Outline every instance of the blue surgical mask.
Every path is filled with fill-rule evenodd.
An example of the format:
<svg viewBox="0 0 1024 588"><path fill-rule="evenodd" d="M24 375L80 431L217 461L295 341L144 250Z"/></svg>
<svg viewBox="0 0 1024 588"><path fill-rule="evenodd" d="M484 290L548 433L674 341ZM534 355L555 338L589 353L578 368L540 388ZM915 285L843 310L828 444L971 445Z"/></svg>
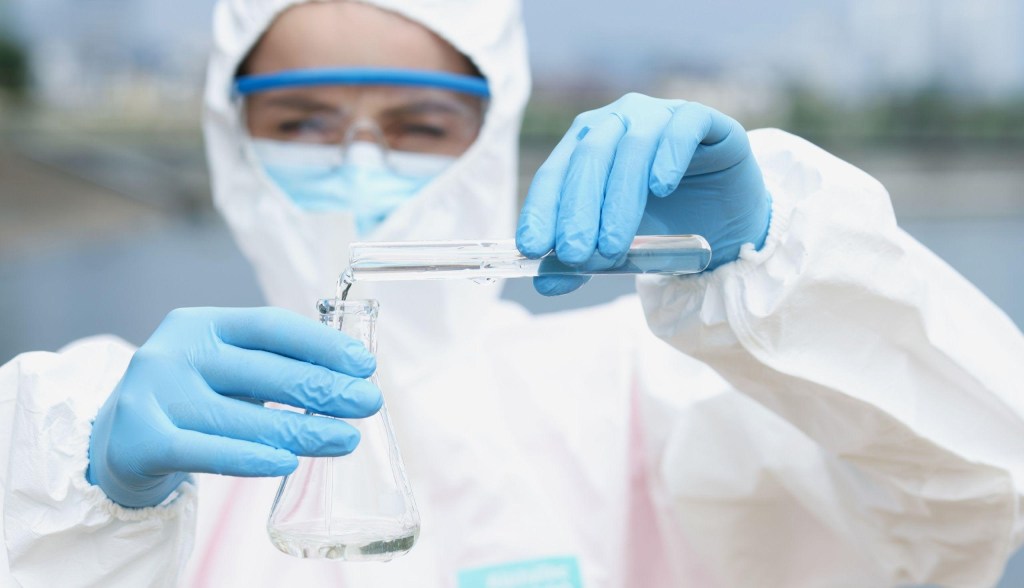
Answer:
<svg viewBox="0 0 1024 588"><path fill-rule="evenodd" d="M340 146L291 143L254 138L252 148L268 175L298 207L311 212L348 211L353 213L358 234L365 235L380 225L393 210L416 196L421 189L453 163L456 157L395 151L385 152L378 144L360 141L353 142L344 151Z"/></svg>

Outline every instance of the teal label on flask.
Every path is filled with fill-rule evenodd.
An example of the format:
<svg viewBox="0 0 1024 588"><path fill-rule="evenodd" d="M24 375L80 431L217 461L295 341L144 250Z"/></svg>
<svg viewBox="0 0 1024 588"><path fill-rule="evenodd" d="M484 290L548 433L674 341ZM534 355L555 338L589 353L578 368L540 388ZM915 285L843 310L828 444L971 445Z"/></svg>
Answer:
<svg viewBox="0 0 1024 588"><path fill-rule="evenodd" d="M537 560L531 560L463 570L458 573L458 588L582 588L582 584L577 559L573 557L556 557Z"/></svg>

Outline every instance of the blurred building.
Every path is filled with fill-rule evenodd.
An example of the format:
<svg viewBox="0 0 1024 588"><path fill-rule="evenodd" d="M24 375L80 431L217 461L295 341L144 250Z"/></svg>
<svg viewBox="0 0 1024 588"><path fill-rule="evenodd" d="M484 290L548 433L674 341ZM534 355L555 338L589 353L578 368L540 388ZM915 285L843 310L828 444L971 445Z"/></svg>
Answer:
<svg viewBox="0 0 1024 588"><path fill-rule="evenodd" d="M664 75L655 86L653 93L659 97L683 99L702 103L726 113L742 122L753 120L764 120L770 118L781 110L786 99L784 95L784 86L776 79L756 71L732 70L725 70L715 75L681 71Z"/></svg>
<svg viewBox="0 0 1024 588"><path fill-rule="evenodd" d="M100 118L115 117L122 120L144 120L196 118L206 55L209 45L209 13L212 1L198 0L170 3L134 0L92 0L85 2L70 0L9 0L11 13L30 54L36 100L44 108Z"/></svg>

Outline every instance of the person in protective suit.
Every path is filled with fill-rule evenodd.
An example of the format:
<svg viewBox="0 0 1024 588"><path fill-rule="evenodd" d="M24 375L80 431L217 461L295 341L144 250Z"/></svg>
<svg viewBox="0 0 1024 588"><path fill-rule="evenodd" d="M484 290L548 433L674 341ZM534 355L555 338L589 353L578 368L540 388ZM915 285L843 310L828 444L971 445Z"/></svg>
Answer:
<svg viewBox="0 0 1024 588"><path fill-rule="evenodd" d="M215 202L258 274L268 309L176 309L139 350L109 335L76 342L56 353L25 353L0 369L0 428L4 551L0 549L0 583L27 586L529 586L553 577L563 586L875 586L925 582L954 586L990 586L1022 539L1024 492L1024 338L1011 321L961 276L898 228L885 189L865 173L778 129L746 133L734 120L704 105L632 94L579 117L537 173L516 226L517 135L530 81L517 2L224 0L217 5L203 120ZM699 276L638 278L638 295L582 310L535 316L498 296L499 289L458 282L357 285L355 293L381 303L379 355L312 320L314 300L331 293L351 241L498 238L514 234L522 252L535 257L552 250L567 264L616 261L636 234L701 233L714 249L710 268ZM386 565L300 560L276 552L263 528L278 479L296 467L298 455L340 456L357 449L358 435L344 421L263 407L273 401L333 416L365 418L381 406L380 392L366 380L377 365L422 517L420 540L409 554ZM540 292L557 295L583 285L580 278L537 279Z"/></svg>

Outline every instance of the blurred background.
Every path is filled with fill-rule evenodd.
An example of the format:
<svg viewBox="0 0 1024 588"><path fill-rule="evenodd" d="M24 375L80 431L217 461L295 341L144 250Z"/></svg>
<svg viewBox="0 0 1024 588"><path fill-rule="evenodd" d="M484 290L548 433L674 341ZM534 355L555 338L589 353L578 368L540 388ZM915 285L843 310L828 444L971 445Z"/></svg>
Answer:
<svg viewBox="0 0 1024 588"><path fill-rule="evenodd" d="M900 224L970 279L1022 326L1024 322L1024 3L1019 0L868 0L770 1L591 0L582 2L532 2L525 7L535 88L523 129L522 187L578 112L603 105L628 91L696 100L733 115L748 128L776 126L805 137L871 173L889 187ZM141 344L170 308L192 305L260 305L255 279L211 206L198 119L212 0L0 0L0 309L0 363L25 350L53 350L78 337L107 331ZM631 280L597 280L576 294L552 300L534 295L527 282L508 284L505 293L536 312L596 303L632 289ZM1016 558L1001 586L1024 586L1024 557Z"/></svg>

